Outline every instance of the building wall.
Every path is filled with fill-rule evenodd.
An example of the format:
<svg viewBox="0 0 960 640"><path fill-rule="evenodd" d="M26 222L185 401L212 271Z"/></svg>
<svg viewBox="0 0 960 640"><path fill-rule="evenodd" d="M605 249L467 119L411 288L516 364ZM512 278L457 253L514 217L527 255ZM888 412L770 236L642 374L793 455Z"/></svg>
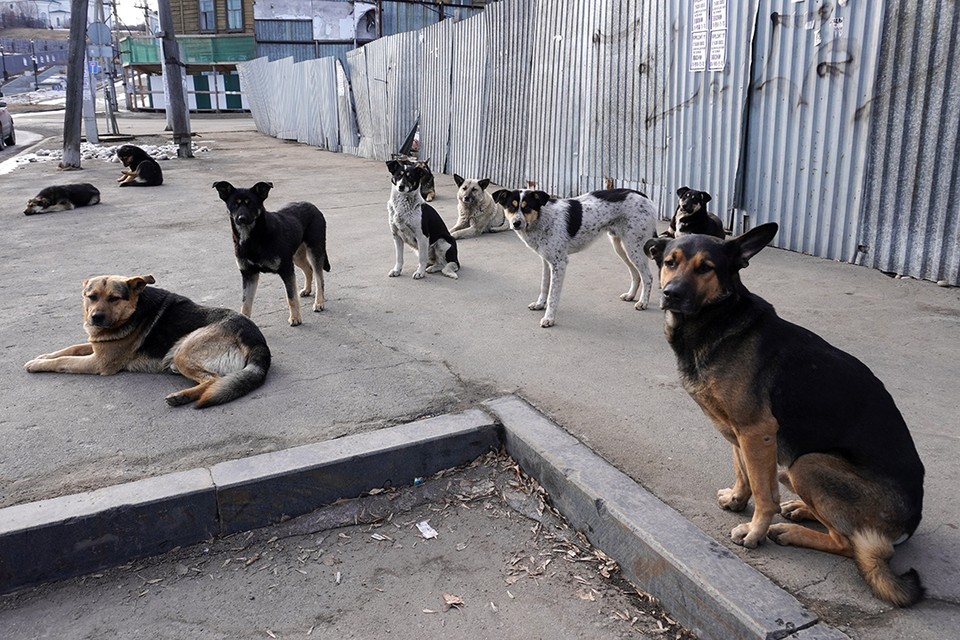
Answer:
<svg viewBox="0 0 960 640"><path fill-rule="evenodd" d="M216 26L216 32L201 31L199 27L199 0L171 0L171 11L174 25L177 35L182 35L220 33L225 34L232 33L254 34L254 7L253 0L242 0L243 14L243 29L239 31L227 30L227 0L213 0Z"/></svg>

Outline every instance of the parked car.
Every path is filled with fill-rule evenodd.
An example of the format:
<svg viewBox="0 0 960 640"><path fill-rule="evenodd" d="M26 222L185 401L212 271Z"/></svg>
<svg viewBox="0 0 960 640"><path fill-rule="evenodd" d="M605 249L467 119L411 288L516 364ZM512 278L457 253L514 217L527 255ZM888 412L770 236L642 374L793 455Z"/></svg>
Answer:
<svg viewBox="0 0 960 640"><path fill-rule="evenodd" d="M0 99L0 150L7 146L16 145L15 130L13 119L6 107L8 103ZM0 93L0 98L2 97L2 93Z"/></svg>

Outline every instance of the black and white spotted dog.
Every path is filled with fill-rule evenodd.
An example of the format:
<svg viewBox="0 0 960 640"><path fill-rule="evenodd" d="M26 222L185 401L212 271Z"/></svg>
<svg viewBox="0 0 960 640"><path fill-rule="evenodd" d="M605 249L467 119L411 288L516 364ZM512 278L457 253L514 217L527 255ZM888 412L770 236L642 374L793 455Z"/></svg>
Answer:
<svg viewBox="0 0 960 640"><path fill-rule="evenodd" d="M417 166L393 160L385 162L392 177L391 195L387 203L388 219L396 248L396 264L387 275L394 278L402 273L404 244L411 246L418 253L419 265L413 275L413 279L421 279L428 273L439 272L448 277L458 279L457 272L460 268L456 240L450 234L444 222L435 209L424 201L420 191L421 183L425 176L424 170Z"/></svg>
<svg viewBox="0 0 960 640"><path fill-rule="evenodd" d="M651 291L652 277L643 247L646 240L656 237L656 210L654 204L642 193L626 188L591 192L572 199L554 199L542 191L526 190L518 191L500 190L493 194L494 199L504 207L506 216L512 227L524 242L542 258L541 290L537 301L528 305L531 310L547 309L540 323L542 328L555 325L556 312L569 255L585 248L603 232L607 231L616 252L628 267L631 277L631 288L620 296L624 301L635 301L640 290L635 309L646 309Z"/></svg>

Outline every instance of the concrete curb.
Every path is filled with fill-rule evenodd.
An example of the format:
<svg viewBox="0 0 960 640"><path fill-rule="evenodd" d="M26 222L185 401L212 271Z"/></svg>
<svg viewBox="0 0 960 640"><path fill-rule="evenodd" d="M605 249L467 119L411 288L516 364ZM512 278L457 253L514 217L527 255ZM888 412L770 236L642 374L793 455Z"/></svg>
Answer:
<svg viewBox="0 0 960 640"><path fill-rule="evenodd" d="M829 639L847 638L845 634L825 625L795 599L626 476L522 400L510 396L484 403L503 424L506 452L543 485L559 511L597 547L616 561L632 583L657 597L671 615L703 639L759 638L769 640L787 637Z"/></svg>
<svg viewBox="0 0 960 640"><path fill-rule="evenodd" d="M235 532L266 526L310 511L341 498L355 497L376 487L409 485L414 479L469 462L485 452L502 447L545 487L558 509L599 548L619 563L626 576L636 585L659 598L671 615L704 639L745 638L771 640L781 638L837 640L848 636L822 623L800 603L519 398L510 396L485 402L489 414L478 409L421 420L391 428L247 458L89 492L0 509L0 594L41 581L65 578Z"/></svg>
<svg viewBox="0 0 960 640"><path fill-rule="evenodd" d="M485 411L475 410L418 421L391 428L218 464L209 469L194 469L78 494L0 509L0 594L37 582L71 577L242 530L261 527L308 512L341 498L356 497L373 488L411 484L414 479L463 464L501 446L499 428Z"/></svg>

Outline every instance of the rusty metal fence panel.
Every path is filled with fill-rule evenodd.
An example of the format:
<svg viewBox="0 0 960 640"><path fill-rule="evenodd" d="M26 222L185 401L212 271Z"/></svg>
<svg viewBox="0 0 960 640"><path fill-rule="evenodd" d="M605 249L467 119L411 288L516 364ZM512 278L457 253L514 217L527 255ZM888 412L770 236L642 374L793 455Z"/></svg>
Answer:
<svg viewBox="0 0 960 640"><path fill-rule="evenodd" d="M726 2L725 14L712 21L712 14L703 15L701 4L685 0L681 2L667 2L663 29L670 36L664 51L666 57L666 98L659 109L653 107L647 115L665 128L664 173L655 190L662 218L670 218L676 205L676 190L683 186L709 192L713 198L709 207L727 223L733 219L730 213L736 206L737 172L741 164L753 40L759 1ZM712 64L708 54L715 35L722 32L724 47L716 46L715 58Z"/></svg>
<svg viewBox="0 0 960 640"><path fill-rule="evenodd" d="M444 21L423 29L419 33L419 41L415 46L422 51L421 74L417 99L419 106L419 158L429 160L433 170L443 170L447 165L448 140L450 131L452 94L451 79L453 65L451 52L452 42L451 21Z"/></svg>
<svg viewBox="0 0 960 640"><path fill-rule="evenodd" d="M482 14L454 24L451 29L451 66L449 108L450 125L449 131L447 163L443 168L435 164L432 168L449 173L457 173L467 178L478 178L489 177L489 167L486 161L487 117L490 88L486 66L487 54L487 21Z"/></svg>
<svg viewBox="0 0 960 640"><path fill-rule="evenodd" d="M814 0L797 3L784 0L764 3L757 20L755 53L748 106L742 206L749 226L773 220L781 225L773 245L832 259L854 261L857 250L857 232L865 182L870 126L869 109L874 97L883 6L863 3L822 4Z"/></svg>
<svg viewBox="0 0 960 640"><path fill-rule="evenodd" d="M871 107L874 124L870 147L874 151L865 186L863 223L860 238L859 263L886 271L960 286L960 176L960 67L957 63L960 50L960 8L957 4L925 0L913 3L895 3L884 22L876 96Z"/></svg>
<svg viewBox="0 0 960 640"><path fill-rule="evenodd" d="M738 233L761 222L777 221L782 228L773 244L793 250L960 285L957 201L960 197L960 92L960 67L952 63L960 41L959 10L952 5L925 0L909 6L811 0L500 0L475 17L383 38L347 54L347 70L293 74L293 60L241 62L241 79L259 129L281 138L304 138L368 158L388 159L419 126L422 157L430 157L434 170L489 179L507 187L535 186L562 197L613 185L644 190L668 218L680 185L703 189L713 194L712 208ZM326 106L297 111L298 101L327 102ZM907 135L904 148L892 131ZM302 94L291 83L310 88Z"/></svg>

